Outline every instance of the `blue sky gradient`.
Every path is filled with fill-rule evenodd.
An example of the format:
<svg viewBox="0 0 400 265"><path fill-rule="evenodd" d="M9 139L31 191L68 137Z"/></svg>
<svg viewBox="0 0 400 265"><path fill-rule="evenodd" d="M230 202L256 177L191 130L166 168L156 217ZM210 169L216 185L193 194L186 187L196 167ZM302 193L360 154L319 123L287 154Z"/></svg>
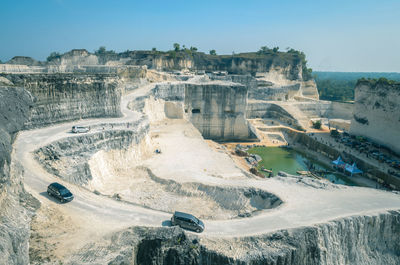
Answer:
<svg viewBox="0 0 400 265"><path fill-rule="evenodd" d="M170 50L175 41L188 47L194 46L205 52L214 49L220 54L230 54L234 52L256 51L262 46L274 47L278 46L283 50L288 46L305 52L310 66L315 70L352 71L400 72L400 0L383 0L379 1L363 0L342 1L308 0L299 1L289 0L275 1L263 0L178 1L92 0L0 0L0 60L6 61L16 55L30 56L43 61L52 51L65 52L75 48L84 48L92 52L102 45L117 51L148 49L155 47L160 50Z"/></svg>

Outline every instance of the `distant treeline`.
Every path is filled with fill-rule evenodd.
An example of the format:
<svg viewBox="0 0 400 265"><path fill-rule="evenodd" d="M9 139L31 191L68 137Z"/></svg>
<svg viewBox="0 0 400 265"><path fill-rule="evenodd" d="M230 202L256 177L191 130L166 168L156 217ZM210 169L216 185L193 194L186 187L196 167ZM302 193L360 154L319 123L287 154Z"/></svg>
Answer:
<svg viewBox="0 0 400 265"><path fill-rule="evenodd" d="M362 78L369 79L374 79L385 78L389 80L400 81L400 73L389 73L367 72L324 72L314 71L313 75L317 84L318 92L319 90L320 99L324 100L335 101L350 101L354 100L354 89L356 85L358 80Z"/></svg>

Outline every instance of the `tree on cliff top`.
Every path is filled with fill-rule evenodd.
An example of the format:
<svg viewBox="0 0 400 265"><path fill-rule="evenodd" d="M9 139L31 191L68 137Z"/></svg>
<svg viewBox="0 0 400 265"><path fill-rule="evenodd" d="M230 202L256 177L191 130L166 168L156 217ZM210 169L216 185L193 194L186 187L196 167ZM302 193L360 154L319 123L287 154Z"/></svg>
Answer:
<svg viewBox="0 0 400 265"><path fill-rule="evenodd" d="M279 51L279 47L275 47L272 49L271 49L266 46L262 46L257 53L259 54L263 54L276 53Z"/></svg>
<svg viewBox="0 0 400 265"><path fill-rule="evenodd" d="M209 53L211 55L217 55L216 52L216 50L212 49L214 50L210 50Z"/></svg>
<svg viewBox="0 0 400 265"><path fill-rule="evenodd" d="M48 62L53 60L56 59L61 58L61 54L57 52L52 52L47 58L47 60Z"/></svg>
<svg viewBox="0 0 400 265"><path fill-rule="evenodd" d="M261 54L265 54L271 51L270 50L267 46L263 46L259 49L258 53Z"/></svg>
<svg viewBox="0 0 400 265"><path fill-rule="evenodd" d="M180 51L180 44L176 43L173 44L174 49L176 52Z"/></svg>
<svg viewBox="0 0 400 265"><path fill-rule="evenodd" d="M106 52L106 47L104 46L100 46L98 50L94 52L97 54L105 54Z"/></svg>
<svg viewBox="0 0 400 265"><path fill-rule="evenodd" d="M104 46L100 46L98 50L95 50L95 54L98 55L116 54L117 53L113 50L106 50L106 47Z"/></svg>

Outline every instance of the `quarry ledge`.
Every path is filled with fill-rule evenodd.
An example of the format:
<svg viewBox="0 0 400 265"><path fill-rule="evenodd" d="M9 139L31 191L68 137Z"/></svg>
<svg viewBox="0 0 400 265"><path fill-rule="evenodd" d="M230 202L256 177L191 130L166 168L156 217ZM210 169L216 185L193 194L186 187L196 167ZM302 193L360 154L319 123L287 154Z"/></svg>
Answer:
<svg viewBox="0 0 400 265"><path fill-rule="evenodd" d="M387 264L397 264L400 260L400 243L396 239L400 233L400 209L395 210L381 211L375 213L350 216L310 226L282 230L258 236L235 238L231 238L228 244L224 243L224 239L208 238L201 242L209 249L248 264L284 264Z"/></svg>
<svg viewBox="0 0 400 265"><path fill-rule="evenodd" d="M320 265L355 264L360 265L375 264L379 265L388 264L392 265L400 263L400 243L397 239L400 234L400 210L395 210L372 214L346 217L327 222L309 226L280 230L254 236L221 238L204 236L186 232L177 227L165 228L132 227L122 230L104 238L101 243L92 243L78 250L69 257L67 264L73 264L81 261L82 257L90 257L92 264L130 264L152 264L156 265L177 264L198 264L209 265L213 264L232 265L258 264L279 265L295 265L299 264ZM95 250L97 255L92 255Z"/></svg>

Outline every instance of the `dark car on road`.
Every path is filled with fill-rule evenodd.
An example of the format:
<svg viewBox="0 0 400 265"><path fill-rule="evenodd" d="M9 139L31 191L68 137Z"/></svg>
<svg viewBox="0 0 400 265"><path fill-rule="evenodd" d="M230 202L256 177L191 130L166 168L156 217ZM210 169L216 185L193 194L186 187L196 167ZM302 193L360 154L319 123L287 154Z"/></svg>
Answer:
<svg viewBox="0 0 400 265"><path fill-rule="evenodd" d="M48 195L56 198L62 202L68 202L72 201L74 197L73 195L67 188L60 184L56 182L54 183L52 183L48 186L47 191Z"/></svg>
<svg viewBox="0 0 400 265"><path fill-rule="evenodd" d="M199 233L203 231L205 227L203 222L194 216L190 214L176 211L173 215L171 219L171 222L173 226L178 226L184 229L186 229L194 231Z"/></svg>

